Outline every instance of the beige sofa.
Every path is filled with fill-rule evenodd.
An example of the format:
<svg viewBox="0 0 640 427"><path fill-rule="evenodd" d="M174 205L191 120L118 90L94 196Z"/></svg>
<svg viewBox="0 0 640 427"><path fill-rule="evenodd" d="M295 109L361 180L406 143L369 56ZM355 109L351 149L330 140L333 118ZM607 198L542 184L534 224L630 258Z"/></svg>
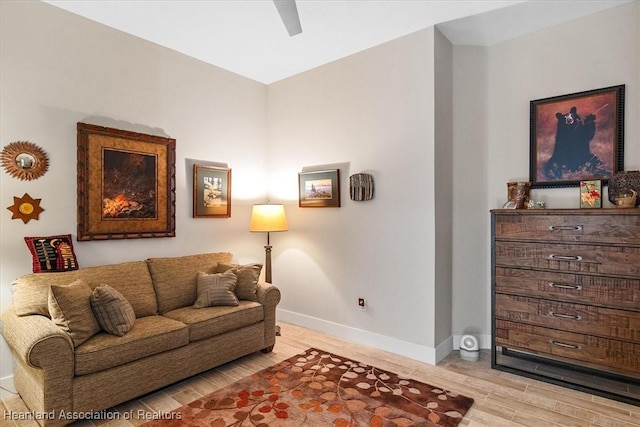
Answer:
<svg viewBox="0 0 640 427"><path fill-rule="evenodd" d="M14 287L13 306L2 314L2 333L15 358L14 384L17 390L34 417L44 426L64 425L72 422L74 417L85 417L89 413L106 409L259 350L269 353L275 342L275 309L280 300L280 292L275 286L254 280L254 297L239 298L238 306L193 307L197 297L200 301L198 272L218 273L229 268L232 258L231 253L214 253L167 258L160 258L87 268L61 273L34 273L18 278ZM78 345L75 336L54 323L49 312L51 285L67 285L80 279L92 288L107 283L129 302L136 315L131 328L123 337L100 330ZM235 265L234 272L239 281L250 279L253 273Z"/></svg>

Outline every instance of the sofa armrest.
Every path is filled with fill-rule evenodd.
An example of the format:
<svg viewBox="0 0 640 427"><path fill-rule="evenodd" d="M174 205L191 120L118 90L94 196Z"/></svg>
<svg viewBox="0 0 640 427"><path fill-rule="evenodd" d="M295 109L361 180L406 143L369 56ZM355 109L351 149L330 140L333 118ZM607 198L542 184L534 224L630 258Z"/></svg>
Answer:
<svg viewBox="0 0 640 427"><path fill-rule="evenodd" d="M17 361L17 365L14 372L14 383L17 390L31 411L45 413L56 413L55 419L44 421L44 425L62 425L65 421L56 419L60 411L71 411L73 402L72 397L72 386L74 374L74 348L71 338L47 317L42 315L17 316L11 307L2 314L2 334Z"/></svg>
<svg viewBox="0 0 640 427"><path fill-rule="evenodd" d="M281 294L278 288L271 284L264 282L258 282L257 294L258 302L262 304L264 309L265 333L265 344L264 348L272 347L275 343L276 335L276 308L281 298Z"/></svg>
<svg viewBox="0 0 640 427"><path fill-rule="evenodd" d="M2 335L12 350L14 356L20 358L22 362L31 367L44 369L48 367L59 369L66 365L71 368L71 375L73 375L74 349L71 338L48 318L40 315L17 316L12 307L2 314Z"/></svg>
<svg viewBox="0 0 640 427"><path fill-rule="evenodd" d="M266 306L275 308L280 301L281 297L281 294L278 288L274 285L269 283L263 282L258 282L257 290L257 294L258 302Z"/></svg>

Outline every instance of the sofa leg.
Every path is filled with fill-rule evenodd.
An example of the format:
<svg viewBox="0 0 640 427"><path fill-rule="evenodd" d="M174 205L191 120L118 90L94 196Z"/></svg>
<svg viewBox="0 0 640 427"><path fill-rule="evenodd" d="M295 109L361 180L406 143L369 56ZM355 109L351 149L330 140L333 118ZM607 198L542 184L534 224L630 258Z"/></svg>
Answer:
<svg viewBox="0 0 640 427"><path fill-rule="evenodd" d="M266 354L267 353L273 352L272 351L274 347L274 345L272 345L270 346L265 348L261 350L261 352Z"/></svg>

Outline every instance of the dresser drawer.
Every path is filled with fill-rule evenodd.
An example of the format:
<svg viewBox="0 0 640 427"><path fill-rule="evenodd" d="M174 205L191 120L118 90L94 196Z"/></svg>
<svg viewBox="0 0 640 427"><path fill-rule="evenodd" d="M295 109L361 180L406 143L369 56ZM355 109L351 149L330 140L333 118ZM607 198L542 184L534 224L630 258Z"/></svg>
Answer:
<svg viewBox="0 0 640 427"><path fill-rule="evenodd" d="M592 304L636 311L640 309L640 279L625 279L555 272L501 267L495 267L495 292L514 294L588 304Z"/></svg>
<svg viewBox="0 0 640 427"><path fill-rule="evenodd" d="M546 270L592 274L615 275L635 277L640 276L640 247L610 247L606 246L550 243L517 242L503 241L496 241L494 251L495 262L496 266L526 267Z"/></svg>
<svg viewBox="0 0 640 427"><path fill-rule="evenodd" d="M623 215L610 216L604 215L519 215L495 214L495 239L528 240L534 240L568 242L590 242L620 244L640 244L640 217L636 215L631 216Z"/></svg>
<svg viewBox="0 0 640 427"><path fill-rule="evenodd" d="M579 364L602 369L609 371L614 370L631 377L640 378L640 345L638 344L564 331L506 321L496 319L496 344L509 348L531 352L535 354L573 361L586 362Z"/></svg>
<svg viewBox="0 0 640 427"><path fill-rule="evenodd" d="M638 312L563 302L503 294L495 294L495 316L502 319L516 321L556 329L588 334L603 337L631 341L640 343L640 313Z"/></svg>

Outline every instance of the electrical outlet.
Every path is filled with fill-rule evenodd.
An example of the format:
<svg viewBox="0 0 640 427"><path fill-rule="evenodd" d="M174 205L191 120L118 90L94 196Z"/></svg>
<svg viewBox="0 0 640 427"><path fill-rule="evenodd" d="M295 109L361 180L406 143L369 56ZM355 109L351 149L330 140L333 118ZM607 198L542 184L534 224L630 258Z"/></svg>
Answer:
<svg viewBox="0 0 640 427"><path fill-rule="evenodd" d="M366 309L366 302L365 298L358 298L358 305L360 309L360 310L365 311Z"/></svg>

